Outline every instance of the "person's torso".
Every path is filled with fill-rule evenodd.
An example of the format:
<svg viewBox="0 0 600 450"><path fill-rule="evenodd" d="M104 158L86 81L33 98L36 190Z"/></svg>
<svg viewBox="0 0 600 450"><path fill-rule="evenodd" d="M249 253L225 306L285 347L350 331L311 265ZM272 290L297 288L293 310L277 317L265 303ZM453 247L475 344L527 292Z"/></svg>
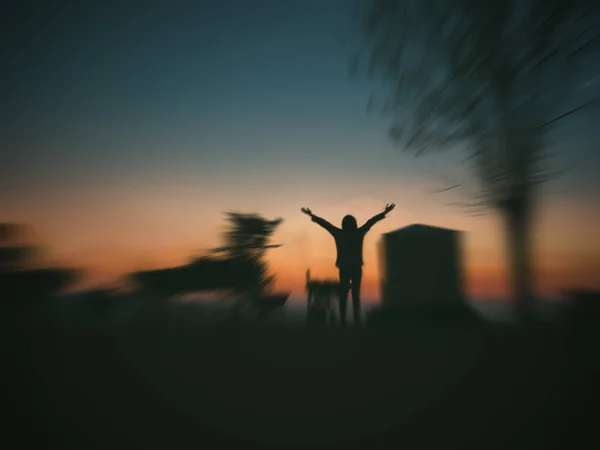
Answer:
<svg viewBox="0 0 600 450"><path fill-rule="evenodd" d="M349 232L342 230L335 237L337 255L336 266L354 267L363 265L362 252L364 236L364 233L359 230Z"/></svg>

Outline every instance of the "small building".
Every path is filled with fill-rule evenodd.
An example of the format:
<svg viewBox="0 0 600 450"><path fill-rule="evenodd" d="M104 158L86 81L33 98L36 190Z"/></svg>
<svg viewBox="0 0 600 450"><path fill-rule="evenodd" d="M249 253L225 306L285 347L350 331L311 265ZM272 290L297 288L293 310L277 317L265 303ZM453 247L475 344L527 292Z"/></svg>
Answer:
<svg viewBox="0 0 600 450"><path fill-rule="evenodd" d="M464 292L461 251L462 232L454 230L419 224L414 224L383 235L379 245L382 308L447 307L465 305L466 297Z"/></svg>

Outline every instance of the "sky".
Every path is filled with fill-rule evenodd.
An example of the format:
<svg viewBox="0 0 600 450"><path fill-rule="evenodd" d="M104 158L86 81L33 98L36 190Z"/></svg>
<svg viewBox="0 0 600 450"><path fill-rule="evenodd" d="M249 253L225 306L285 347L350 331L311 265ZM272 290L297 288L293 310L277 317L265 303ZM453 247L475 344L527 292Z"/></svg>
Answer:
<svg viewBox="0 0 600 450"><path fill-rule="evenodd" d="M335 245L330 236L299 212L305 206L337 225L350 212L361 222L382 211L387 202L398 206L365 237L363 299L375 302L379 297L379 272L376 245L382 234L418 222L464 231L462 259L468 293L473 299L507 298L508 286L502 224L496 215L472 216L454 205L458 192L436 193L449 177L465 174L452 151L418 159L394 146L387 137L390 121L365 110L374 85L347 75L354 30L347 1L308 1L302 2L217 0L190 2L87 2L80 4L35 2L9 10L4 19L2 53L8 68L2 72L0 189L1 219L27 224L31 241L44 247L43 262L85 268L84 287L97 286L116 280L129 271L178 265L221 242L225 211L256 212L268 218L284 218L273 241L284 246L269 251L268 259L278 277L277 289L291 291L293 298L302 298L306 268L319 278L335 277ZM570 122L569 134L554 147L558 166L569 170L545 188L539 206L534 237L536 290L552 296L564 288L582 285L600 287L599 191L600 155L597 111ZM591 76L582 89L600 85L598 77Z"/></svg>

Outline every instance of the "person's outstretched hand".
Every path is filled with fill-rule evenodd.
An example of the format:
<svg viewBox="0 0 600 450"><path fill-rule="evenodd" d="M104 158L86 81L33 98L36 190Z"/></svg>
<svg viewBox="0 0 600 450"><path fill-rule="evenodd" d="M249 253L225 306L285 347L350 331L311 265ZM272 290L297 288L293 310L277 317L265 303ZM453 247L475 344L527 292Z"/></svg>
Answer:
<svg viewBox="0 0 600 450"><path fill-rule="evenodd" d="M389 204L387 204L384 211L385 213L386 214L393 210L394 209L396 205L393 203Z"/></svg>
<svg viewBox="0 0 600 450"><path fill-rule="evenodd" d="M301 211L305 214L311 217L313 216L313 215L312 211L308 208L303 207L302 209L301 207Z"/></svg>

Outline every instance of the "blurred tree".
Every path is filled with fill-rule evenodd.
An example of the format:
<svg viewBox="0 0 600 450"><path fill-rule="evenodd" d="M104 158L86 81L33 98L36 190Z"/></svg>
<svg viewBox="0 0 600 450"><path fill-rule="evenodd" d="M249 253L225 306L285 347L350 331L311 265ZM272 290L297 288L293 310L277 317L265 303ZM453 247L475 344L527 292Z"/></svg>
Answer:
<svg viewBox="0 0 600 450"><path fill-rule="evenodd" d="M282 219L268 220L257 214L231 213L227 213L228 225L223 237L226 245L210 250L204 255L194 257L185 265L154 270L134 272L128 275L128 279L150 294L156 294L158 299L165 299L175 296L204 291L219 291L225 294L225 298L235 300L234 304L238 310L250 304L249 300L262 301L272 292L276 276L270 273L268 265L264 258L267 249L281 246L268 243Z"/></svg>
<svg viewBox="0 0 600 450"><path fill-rule="evenodd" d="M591 65L600 58L583 59L593 53L597 55L600 35L600 3L593 0L407 0L365 0L357 3L361 26L367 41L367 56L364 65L360 54L351 59L352 74L363 71L382 82L386 90L385 101L377 107L372 97L368 109L378 109L393 119L390 135L395 144L420 155L432 150L461 150L467 152L466 161L478 185L464 205L477 211L492 209L498 212L505 223L510 260L511 285L518 313L523 316L530 315L533 299L530 236L539 184L558 174L549 163L547 132L562 119L597 102L583 87L598 72Z"/></svg>
<svg viewBox="0 0 600 450"><path fill-rule="evenodd" d="M38 249L30 246L17 245L17 241L24 235L25 228L21 225L12 223L0 223L0 271L5 272L5 271L14 270L30 263L38 253Z"/></svg>
<svg viewBox="0 0 600 450"><path fill-rule="evenodd" d="M225 246L213 249L212 253L223 257L241 261L247 265L251 282L255 290L255 296L267 295L271 293L277 277L270 273L269 267L265 259L267 249L280 247L280 244L270 244L271 238L278 226L282 223L283 219L279 218L269 221L259 214L254 213L248 214L232 212L226 212L228 226L224 234Z"/></svg>
<svg viewBox="0 0 600 450"><path fill-rule="evenodd" d="M21 225L10 223L0 223L0 297L4 303L11 303L17 305L27 301L36 300L61 291L73 283L78 278L79 273L73 270L56 268L34 268L35 257L40 253L40 248L32 246L16 245L15 242L23 235L25 228Z"/></svg>

